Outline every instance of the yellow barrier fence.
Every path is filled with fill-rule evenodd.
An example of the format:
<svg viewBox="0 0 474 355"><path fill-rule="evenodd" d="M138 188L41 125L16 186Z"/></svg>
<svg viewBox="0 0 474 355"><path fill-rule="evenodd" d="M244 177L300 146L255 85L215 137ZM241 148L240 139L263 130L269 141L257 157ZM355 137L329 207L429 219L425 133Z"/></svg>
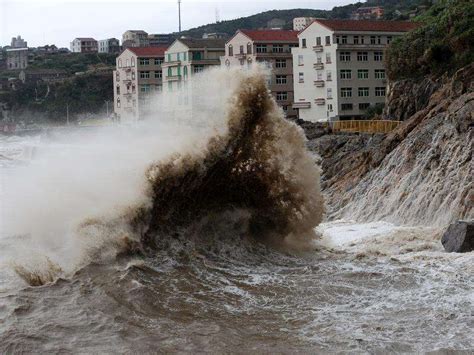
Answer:
<svg viewBox="0 0 474 355"><path fill-rule="evenodd" d="M382 120L349 120L347 121L337 121L331 122L332 129L336 132L350 132L373 133L389 133L400 125L402 121Z"/></svg>

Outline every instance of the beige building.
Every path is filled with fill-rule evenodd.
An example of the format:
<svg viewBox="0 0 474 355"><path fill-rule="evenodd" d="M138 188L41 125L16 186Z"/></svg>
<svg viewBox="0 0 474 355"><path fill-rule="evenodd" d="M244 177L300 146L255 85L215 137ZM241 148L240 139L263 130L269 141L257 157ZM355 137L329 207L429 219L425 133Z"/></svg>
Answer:
<svg viewBox="0 0 474 355"><path fill-rule="evenodd" d="M132 47L147 47L149 46L149 42L148 33L142 30L129 30L125 32L124 32L122 36L122 45L124 49Z"/></svg>
<svg viewBox="0 0 474 355"><path fill-rule="evenodd" d="M223 66L240 66L244 68L251 66L254 63L264 63L271 69L271 75L268 79L269 87L276 101L283 109L288 117L296 117L296 111L292 109L293 99L293 60L291 49L298 46L298 32L285 30L239 30L226 44L226 49L225 56L220 59Z"/></svg>
<svg viewBox="0 0 474 355"><path fill-rule="evenodd" d="M315 19L316 18L310 17L299 17L293 19L293 30L297 31L301 31L303 30L312 23Z"/></svg>
<svg viewBox="0 0 474 355"><path fill-rule="evenodd" d="M409 22L381 21L327 20L316 20L299 34L299 47L293 49L294 92L295 96L293 107L299 110L299 118L309 121L322 121L354 118L362 116L370 106L385 102L387 84L384 63L384 49L395 38L415 28L416 24Z"/></svg>
<svg viewBox="0 0 474 355"><path fill-rule="evenodd" d="M354 20L377 20L382 18L384 14L384 10L383 7L377 6L373 6L375 7L361 7L354 11L351 15L351 19Z"/></svg>
<svg viewBox="0 0 474 355"><path fill-rule="evenodd" d="M71 42L70 46L71 52L76 53L97 53L98 51L98 42L93 38L76 38Z"/></svg>
<svg viewBox="0 0 474 355"><path fill-rule="evenodd" d="M16 48L14 49L7 49L6 52L6 64L7 70L19 70L27 68L28 64L28 48Z"/></svg>
<svg viewBox="0 0 474 355"><path fill-rule="evenodd" d="M143 118L150 110L151 99L153 95L162 91L162 65L166 48L164 47L135 47L124 50L116 59L116 69L113 74L114 86L114 111L118 120L122 122L132 122Z"/></svg>
<svg viewBox="0 0 474 355"><path fill-rule="evenodd" d="M163 82L165 99L166 104L164 109L170 108L168 115L179 115L178 111L183 110L191 112L199 106L199 100L203 93L195 89L196 82L189 80L195 75L204 72L208 67L220 66L220 57L224 55L225 47L225 40L221 39L202 39L182 38L174 41L172 45L165 51L165 61L163 65L163 70L164 78Z"/></svg>

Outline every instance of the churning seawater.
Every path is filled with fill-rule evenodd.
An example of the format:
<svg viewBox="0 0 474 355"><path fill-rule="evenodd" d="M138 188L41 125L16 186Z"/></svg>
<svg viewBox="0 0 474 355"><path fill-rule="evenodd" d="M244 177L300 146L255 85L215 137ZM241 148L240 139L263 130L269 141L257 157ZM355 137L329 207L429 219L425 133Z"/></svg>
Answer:
<svg viewBox="0 0 474 355"><path fill-rule="evenodd" d="M396 226L384 222L328 221L314 228L316 237L306 238L304 248L287 248L249 235L249 225L255 223L248 214L266 217L262 206L250 199L253 209L245 210L235 196L229 197L234 207L219 211L218 206L190 224L154 230L152 246L136 247L128 217L116 218L132 206L140 206L139 210L154 208L147 199L149 191L143 188L147 167L181 151L202 151L211 133L159 124L154 126L114 127L92 130L74 129L35 136L0 137L1 208L0 261L0 352L7 353L116 353L199 352L225 353L414 352L474 349L474 254L445 254L439 241L441 230L417 226ZM219 170L212 168L219 159L212 159L212 164L205 161L199 170L213 172L199 176L203 183L192 190L209 204L213 197L209 196L208 184ZM178 181L188 175L175 172L174 180L159 180L179 189ZM240 144L235 157L226 150L228 160L237 159L246 145ZM237 186L247 175L240 175L238 180L228 182ZM291 172L292 168L279 162L278 168ZM132 221L145 217L134 210ZM182 207L195 202L186 200ZM226 201L220 195L215 201Z"/></svg>

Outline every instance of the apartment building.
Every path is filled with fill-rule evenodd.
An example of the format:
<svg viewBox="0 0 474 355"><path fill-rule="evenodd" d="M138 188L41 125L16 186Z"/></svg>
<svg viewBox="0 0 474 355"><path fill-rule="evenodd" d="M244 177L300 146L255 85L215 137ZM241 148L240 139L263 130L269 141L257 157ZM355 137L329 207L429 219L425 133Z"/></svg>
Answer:
<svg viewBox="0 0 474 355"><path fill-rule="evenodd" d="M99 40L98 43L98 52L101 53L119 53L121 49L120 43L118 39L114 38L108 38L110 39Z"/></svg>
<svg viewBox="0 0 474 355"><path fill-rule="evenodd" d="M384 10L383 7L377 6L373 6L375 7L361 7L352 12L351 17L352 20L377 20L382 18L384 14Z"/></svg>
<svg viewBox="0 0 474 355"><path fill-rule="evenodd" d="M20 35L16 36L18 37L13 37L11 41L11 47L14 48L26 48L28 47L27 43L28 42L23 39L22 39Z"/></svg>
<svg viewBox="0 0 474 355"><path fill-rule="evenodd" d="M224 55L225 49L225 40L221 39L203 39L181 38L174 41L172 45L165 51L165 61L163 65L163 72L164 76L163 83L165 99L166 104L164 108L166 114L175 117L181 115L180 111L193 112L194 109L199 110L200 101L203 100L203 93L196 87L200 84L191 80L193 76L204 72L208 68L220 65L220 57Z"/></svg>
<svg viewBox="0 0 474 355"><path fill-rule="evenodd" d="M125 32L124 32L122 36L122 45L124 49L132 47L147 47L149 46L149 42L148 33L142 30L129 30Z"/></svg>
<svg viewBox="0 0 474 355"><path fill-rule="evenodd" d="M150 111L150 101L153 95L162 91L162 66L165 54L166 47L133 47L125 50L116 58L116 69L113 73L114 101L114 111L117 118L122 122L132 122L143 118Z"/></svg>
<svg viewBox="0 0 474 355"><path fill-rule="evenodd" d="M28 64L28 48L12 48L6 50L6 66L7 70L19 70L27 68Z"/></svg>
<svg viewBox="0 0 474 355"><path fill-rule="evenodd" d="M295 98L293 108L298 109L300 118L309 121L322 121L353 118L362 116L370 106L380 103L384 103L386 94L386 78L384 64L384 49L395 38L415 28L417 24L409 22L381 21L327 20L316 20L299 34L299 47L293 49L294 92Z"/></svg>
<svg viewBox="0 0 474 355"><path fill-rule="evenodd" d="M98 42L93 38L75 38L70 44L70 46L71 52L76 53L97 53L98 51Z"/></svg>
<svg viewBox="0 0 474 355"><path fill-rule="evenodd" d="M312 23L315 19L316 18L310 17L298 17L293 19L293 30L297 31L301 31L303 30Z"/></svg>
<svg viewBox="0 0 474 355"><path fill-rule="evenodd" d="M271 69L271 74L268 80L269 88L278 104L282 107L288 117L296 117L297 113L292 107L293 101L293 60L291 49L298 46L298 32L289 30L239 30L226 44L225 56L221 57L221 64L227 66L240 66L244 68L251 66L254 63L264 63Z"/></svg>

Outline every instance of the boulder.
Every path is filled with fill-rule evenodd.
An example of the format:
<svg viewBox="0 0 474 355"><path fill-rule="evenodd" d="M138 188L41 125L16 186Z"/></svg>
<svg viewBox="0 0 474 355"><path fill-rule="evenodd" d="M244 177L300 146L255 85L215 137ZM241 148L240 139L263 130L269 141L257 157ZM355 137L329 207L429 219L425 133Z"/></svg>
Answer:
<svg viewBox="0 0 474 355"><path fill-rule="evenodd" d="M449 226L443 236L441 241L444 247L447 252L461 252L459 253L474 251L474 221L457 221Z"/></svg>

